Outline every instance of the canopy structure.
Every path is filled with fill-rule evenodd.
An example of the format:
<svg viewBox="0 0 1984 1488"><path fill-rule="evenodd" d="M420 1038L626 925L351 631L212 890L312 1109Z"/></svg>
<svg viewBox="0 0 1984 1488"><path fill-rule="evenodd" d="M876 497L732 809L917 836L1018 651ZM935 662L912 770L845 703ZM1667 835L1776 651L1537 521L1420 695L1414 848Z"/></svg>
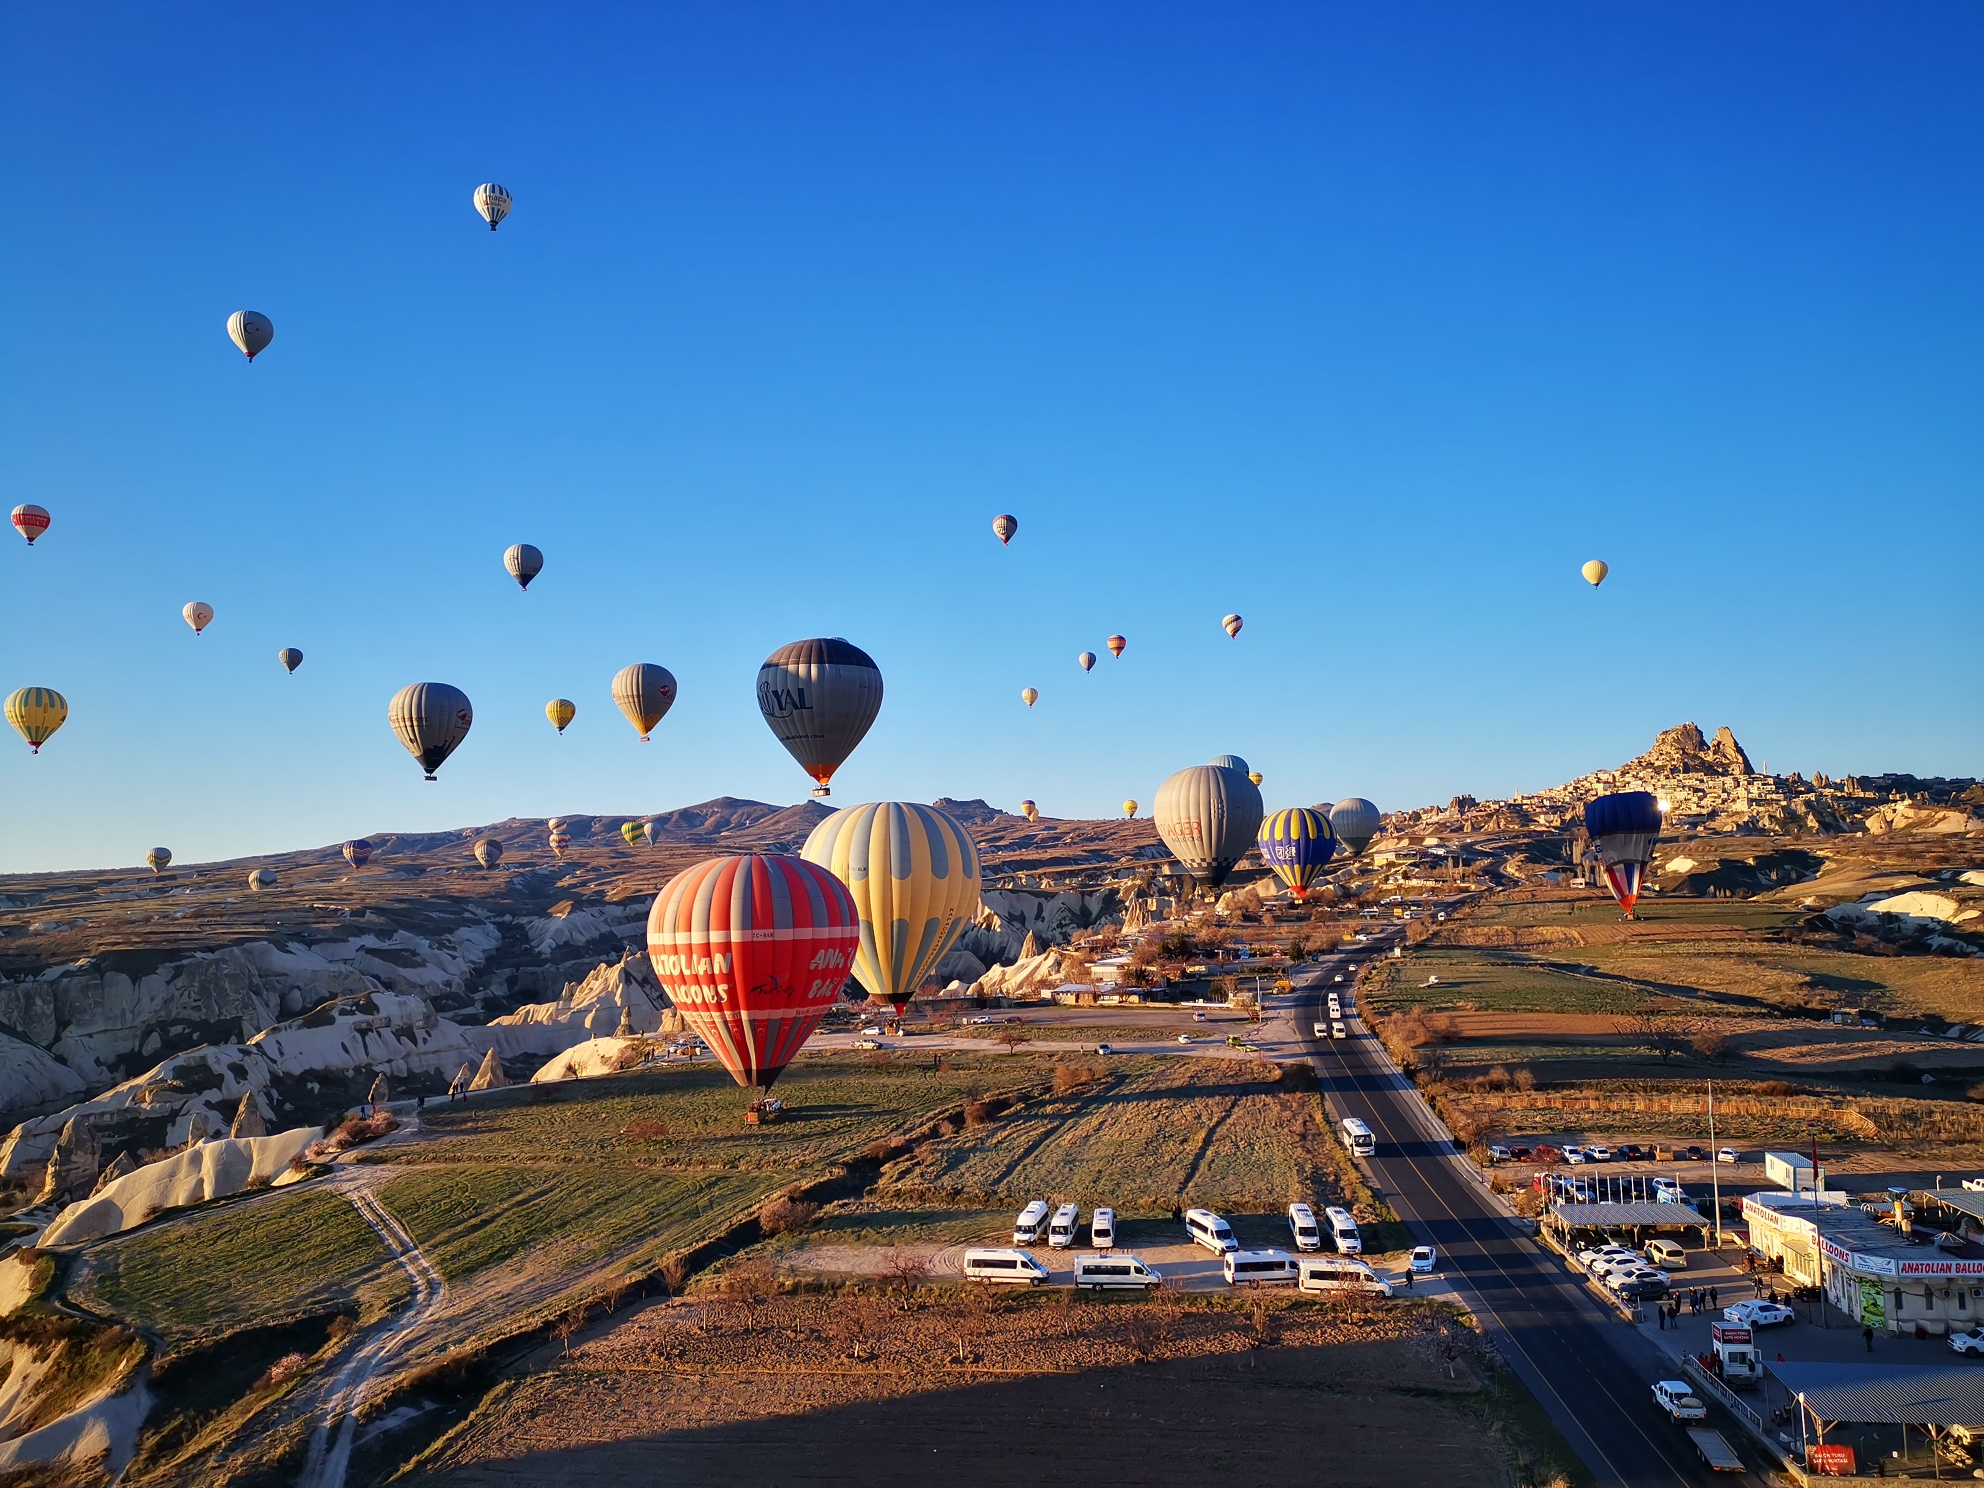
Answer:
<svg viewBox="0 0 1984 1488"><path fill-rule="evenodd" d="M1984 1422L1984 1372L1965 1366L1882 1366L1859 1364L1777 1362L1767 1368L1824 1430L1839 1422L1934 1427Z"/></svg>
<svg viewBox="0 0 1984 1488"><path fill-rule="evenodd" d="M1644 1202L1560 1203L1553 1211L1555 1218L1567 1227L1600 1229L1704 1226L1708 1221L1689 1205L1677 1203Z"/></svg>

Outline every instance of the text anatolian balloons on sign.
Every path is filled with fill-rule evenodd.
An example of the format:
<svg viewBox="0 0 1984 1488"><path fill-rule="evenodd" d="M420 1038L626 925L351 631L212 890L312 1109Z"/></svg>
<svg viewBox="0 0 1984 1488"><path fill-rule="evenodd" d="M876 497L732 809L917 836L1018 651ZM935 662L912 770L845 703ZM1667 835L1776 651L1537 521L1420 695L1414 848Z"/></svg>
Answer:
<svg viewBox="0 0 1984 1488"><path fill-rule="evenodd" d="M768 727L816 783L813 796L829 797L832 776L866 735L883 701L883 676L869 654L842 638L815 638L794 642L772 653L759 669L756 686L758 704Z"/></svg>
<svg viewBox="0 0 1984 1488"><path fill-rule="evenodd" d="M419 762L428 781L436 780L435 772L466 737L473 722L472 708L466 695L449 684L433 682L408 685L389 702L389 724L405 748Z"/></svg>

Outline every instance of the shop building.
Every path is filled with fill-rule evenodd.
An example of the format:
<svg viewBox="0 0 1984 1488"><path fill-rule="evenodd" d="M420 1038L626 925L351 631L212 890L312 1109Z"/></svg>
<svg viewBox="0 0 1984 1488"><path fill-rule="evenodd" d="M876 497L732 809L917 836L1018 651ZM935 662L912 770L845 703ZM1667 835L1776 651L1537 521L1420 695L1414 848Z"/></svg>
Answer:
<svg viewBox="0 0 1984 1488"><path fill-rule="evenodd" d="M1984 1322L1984 1248L1973 1242L1919 1241L1887 1219L1840 1202L1813 1202L1809 1196L1764 1192L1744 1197L1743 1210L1753 1249L1780 1265L1787 1280L1798 1286L1820 1286L1831 1305L1860 1324L1893 1333L1939 1336Z"/></svg>

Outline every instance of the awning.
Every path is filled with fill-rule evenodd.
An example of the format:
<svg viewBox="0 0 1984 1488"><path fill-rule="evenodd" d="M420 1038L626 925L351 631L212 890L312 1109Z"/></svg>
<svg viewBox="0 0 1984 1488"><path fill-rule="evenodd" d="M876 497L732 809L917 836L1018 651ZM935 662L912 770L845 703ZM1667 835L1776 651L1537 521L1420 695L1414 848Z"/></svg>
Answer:
<svg viewBox="0 0 1984 1488"><path fill-rule="evenodd" d="M1553 1211L1560 1222L1573 1227L1611 1228L1617 1227L1692 1226L1706 1225L1706 1219L1691 1207L1680 1203L1632 1202L1614 1203L1558 1204Z"/></svg>
<svg viewBox="0 0 1984 1488"><path fill-rule="evenodd" d="M1827 1421L1945 1427L1958 1424L1984 1424L1984 1372L1973 1366L1879 1366L1875 1365L1777 1362L1765 1366L1814 1415Z"/></svg>

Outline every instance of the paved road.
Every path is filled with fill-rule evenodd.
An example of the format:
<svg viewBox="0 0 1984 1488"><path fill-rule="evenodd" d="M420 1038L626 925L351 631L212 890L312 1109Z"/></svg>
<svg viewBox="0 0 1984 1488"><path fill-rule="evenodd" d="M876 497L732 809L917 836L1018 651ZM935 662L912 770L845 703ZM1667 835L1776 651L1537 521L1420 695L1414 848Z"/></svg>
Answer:
<svg viewBox="0 0 1984 1488"><path fill-rule="evenodd" d="M1657 1352L1630 1327L1606 1317L1564 1270L1560 1259L1516 1231L1450 1146L1424 1127L1424 1109L1357 1021L1350 1039L1307 1041L1333 1119L1360 1115L1374 1131L1378 1153L1367 1164L1376 1186L1420 1239L1439 1247L1443 1272L1457 1275L1494 1332L1504 1355L1605 1488L1668 1488L1711 1481L1683 1433L1653 1406L1648 1385L1664 1373ZM1332 961L1298 979L1298 1029L1306 1038L1340 963ZM1386 947L1375 944L1355 959L1378 954Z"/></svg>

